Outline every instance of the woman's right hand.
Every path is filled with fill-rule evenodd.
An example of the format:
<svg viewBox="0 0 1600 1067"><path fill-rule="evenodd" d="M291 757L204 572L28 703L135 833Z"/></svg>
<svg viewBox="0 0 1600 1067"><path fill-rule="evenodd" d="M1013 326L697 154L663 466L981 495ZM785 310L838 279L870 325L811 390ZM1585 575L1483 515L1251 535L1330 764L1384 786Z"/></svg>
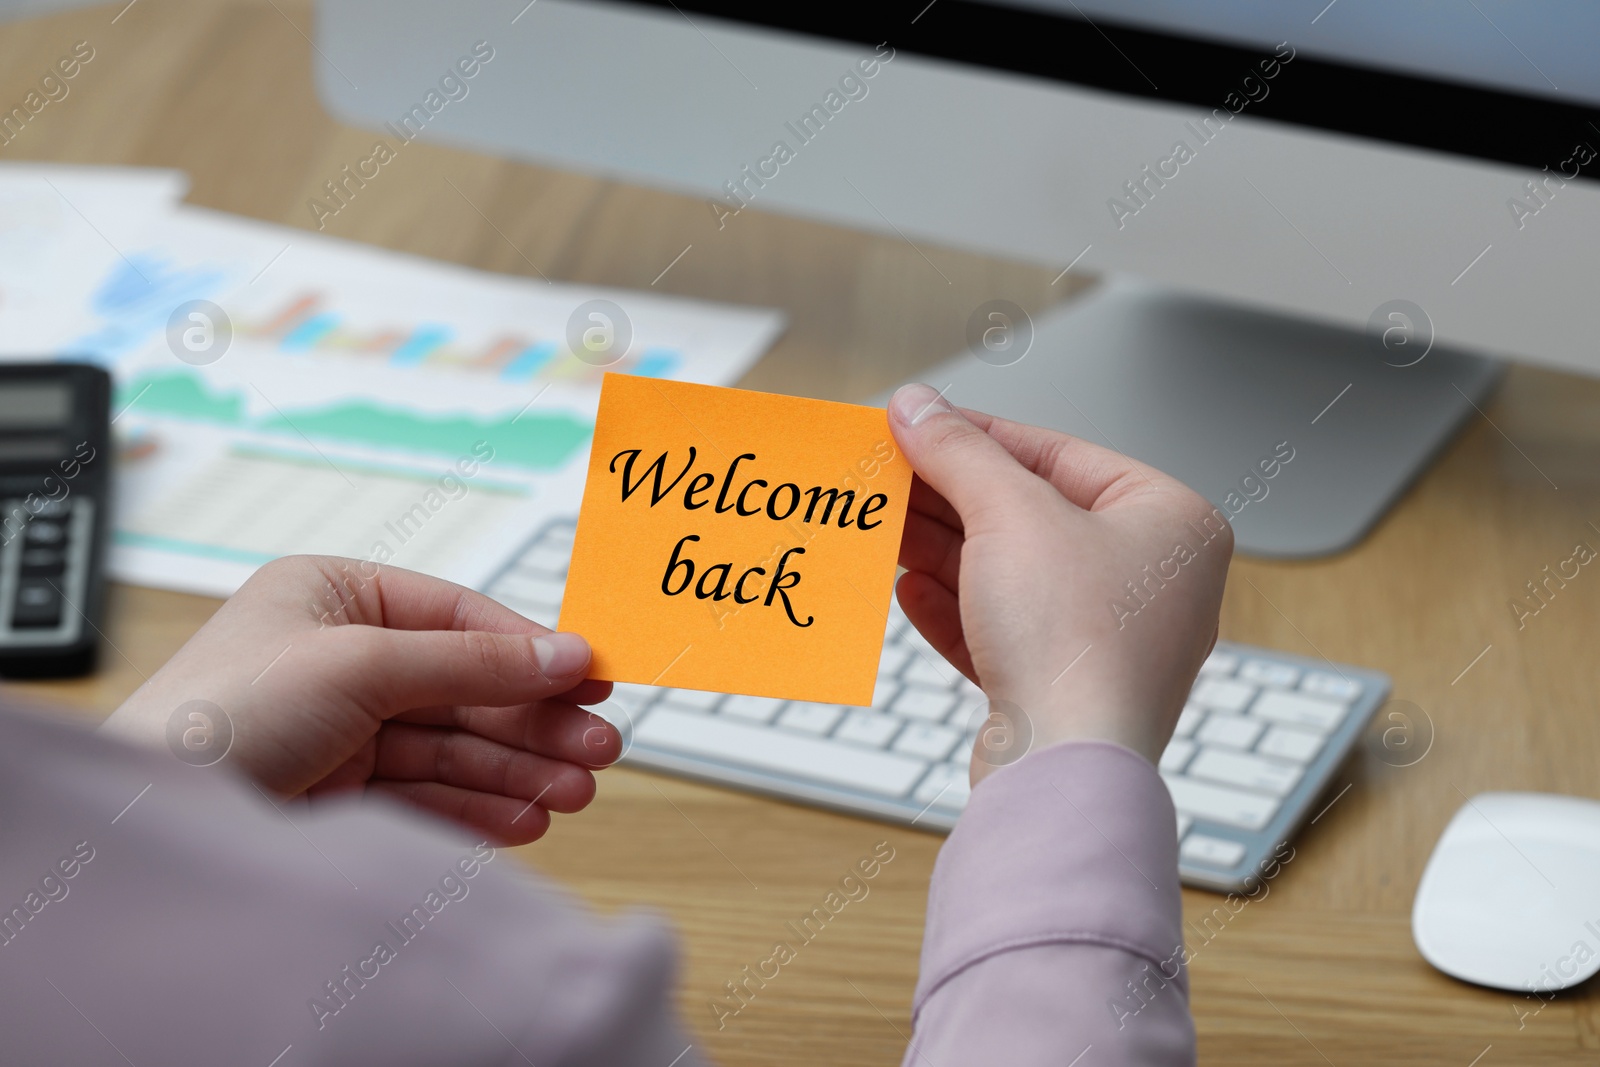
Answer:
<svg viewBox="0 0 1600 1067"><path fill-rule="evenodd" d="M909 619L936 649L985 691L993 710L1036 749L1059 741L1096 739L1115 742L1158 762L1200 666L1215 643L1221 599L1232 550L1232 529L1207 501L1168 475L1074 437L954 408L926 384L901 388L889 403L891 431L916 472L901 552L897 596ZM973 781L1020 754L987 751L981 737L972 764Z"/></svg>

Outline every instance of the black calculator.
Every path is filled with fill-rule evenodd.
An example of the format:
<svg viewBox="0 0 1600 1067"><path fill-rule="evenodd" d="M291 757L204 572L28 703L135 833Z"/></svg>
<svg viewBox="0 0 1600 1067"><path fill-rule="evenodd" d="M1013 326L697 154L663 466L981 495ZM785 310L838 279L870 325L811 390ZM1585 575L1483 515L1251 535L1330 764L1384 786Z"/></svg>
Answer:
<svg viewBox="0 0 1600 1067"><path fill-rule="evenodd" d="M103 369L83 363L0 363L0 676L45 677L81 674L93 669L100 640L105 584L103 566L108 529L111 451L109 442L111 380Z"/></svg>

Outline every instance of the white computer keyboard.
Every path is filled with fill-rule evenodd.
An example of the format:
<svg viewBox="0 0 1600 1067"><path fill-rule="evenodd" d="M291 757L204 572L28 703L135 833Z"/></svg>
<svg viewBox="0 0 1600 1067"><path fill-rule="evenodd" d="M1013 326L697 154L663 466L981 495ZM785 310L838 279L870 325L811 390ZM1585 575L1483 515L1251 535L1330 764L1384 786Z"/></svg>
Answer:
<svg viewBox="0 0 1600 1067"><path fill-rule="evenodd" d="M974 742L987 711L983 693L934 651L893 606L872 707L866 709L618 683L612 701L595 709L623 730L627 762L860 814L942 831L951 828L969 796L968 769ZM1389 692L1389 680L1381 673L1221 642L1201 671L1159 768L1177 808L1181 875L1187 884L1227 891L1241 889L1302 822ZM558 615L574 530L573 519L556 519L539 531L515 560L487 585L488 594L531 618L553 624Z"/></svg>

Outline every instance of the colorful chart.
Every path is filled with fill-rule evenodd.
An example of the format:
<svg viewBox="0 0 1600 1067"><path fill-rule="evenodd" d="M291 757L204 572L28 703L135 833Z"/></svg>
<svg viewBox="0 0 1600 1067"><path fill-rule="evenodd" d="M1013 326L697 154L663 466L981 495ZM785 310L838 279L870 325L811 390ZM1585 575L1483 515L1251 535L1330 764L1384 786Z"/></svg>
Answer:
<svg viewBox="0 0 1600 1067"><path fill-rule="evenodd" d="M557 381L597 384L605 370L666 379L683 364L682 354L672 348L652 347L602 369L570 357L561 358L565 347L561 340L505 333L476 344L461 341L449 325L423 324L406 330L377 329L364 330L350 326L341 314L329 309L323 294L308 290L257 322L235 323L236 334L274 342L282 352L295 355L369 358L404 367L446 367L492 373L507 381Z"/></svg>
<svg viewBox="0 0 1600 1067"><path fill-rule="evenodd" d="M589 440L592 423L568 412L527 412L482 418L465 415L432 415L368 400L348 400L259 417L250 417L244 390L216 390L195 373L184 371L161 371L139 375L119 391L119 407L130 407L140 415L216 424L319 441L456 459L469 453L477 442L489 442L499 463L535 471L557 470Z"/></svg>

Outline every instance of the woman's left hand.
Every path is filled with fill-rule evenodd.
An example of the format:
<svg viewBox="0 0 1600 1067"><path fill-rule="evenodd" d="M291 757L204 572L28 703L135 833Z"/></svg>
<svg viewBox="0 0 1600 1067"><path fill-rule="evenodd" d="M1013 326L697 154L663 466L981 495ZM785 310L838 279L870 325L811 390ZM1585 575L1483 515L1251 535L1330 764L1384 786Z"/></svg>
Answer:
<svg viewBox="0 0 1600 1067"><path fill-rule="evenodd" d="M621 736L604 720L578 706L605 701L611 683L585 680L591 650L579 634L554 633L472 590L418 573L339 557L294 556L264 565L175 656L106 721L107 732L172 749L176 757L197 765L218 756L271 792L287 798L379 790L444 816L504 844L522 844L544 835L552 812L578 812L595 796L594 770L621 756Z"/></svg>

